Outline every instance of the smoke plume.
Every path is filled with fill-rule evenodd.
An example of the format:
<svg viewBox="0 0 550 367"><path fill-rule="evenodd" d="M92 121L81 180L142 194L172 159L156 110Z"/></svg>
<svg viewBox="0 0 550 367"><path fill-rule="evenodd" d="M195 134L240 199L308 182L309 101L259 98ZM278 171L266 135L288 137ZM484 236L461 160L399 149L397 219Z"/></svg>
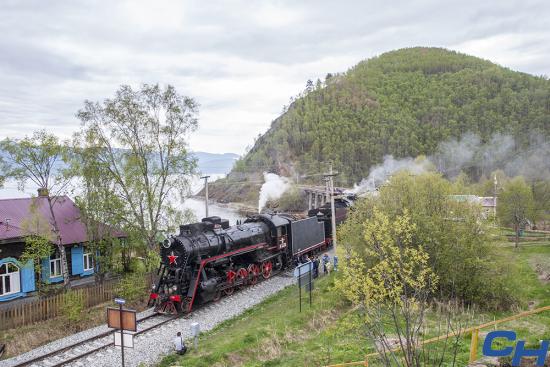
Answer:
<svg viewBox="0 0 550 367"><path fill-rule="evenodd" d="M270 200L275 200L281 197L282 194L290 187L290 183L289 179L276 175L278 174L264 172L264 181L265 181L260 190L259 196L258 211L259 213L265 207L266 203Z"/></svg>
<svg viewBox="0 0 550 367"><path fill-rule="evenodd" d="M544 179L550 178L550 144L543 136L533 134L529 139L528 148L522 148L512 136L496 133L485 143L476 135L468 133L459 139L446 141L440 144L435 154L429 158L433 163L439 172L450 178L456 177L459 173L463 171L471 175L475 179L484 176L488 177L490 173L498 169L502 169L510 177L521 175L529 180Z"/></svg>
<svg viewBox="0 0 550 367"><path fill-rule="evenodd" d="M430 170L437 170L449 178L454 178L464 171L476 180L483 176L488 177L494 170L501 169L510 177L521 175L530 180L550 180L550 142L541 134L533 134L527 139L529 148L521 148L519 143L510 135L495 133L485 142L477 135L468 132L458 139L451 139L439 144L434 155L422 160L410 158L396 159L391 156L385 156L383 163L372 167L367 178L356 184L352 192L358 194L374 191L388 180L391 175L397 171L406 170L413 174L418 174Z"/></svg>
<svg viewBox="0 0 550 367"><path fill-rule="evenodd" d="M420 174L430 169L431 163L425 159L414 159L409 157L401 159L395 159L393 156L389 155L384 157L383 163L371 168L370 172L367 178L363 179L360 183L355 185L351 193L358 194L375 191L377 188L386 183L390 176L397 171L405 170L413 174Z"/></svg>

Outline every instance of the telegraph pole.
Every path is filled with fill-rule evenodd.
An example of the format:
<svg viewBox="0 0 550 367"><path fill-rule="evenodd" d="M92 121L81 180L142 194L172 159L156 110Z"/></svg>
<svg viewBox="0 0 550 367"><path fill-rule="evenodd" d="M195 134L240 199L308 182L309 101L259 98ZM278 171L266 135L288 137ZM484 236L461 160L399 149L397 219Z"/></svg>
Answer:
<svg viewBox="0 0 550 367"><path fill-rule="evenodd" d="M200 178L205 180L205 217L207 217L209 216L208 209L209 194L208 193L208 178L211 176L203 176Z"/></svg>
<svg viewBox="0 0 550 367"><path fill-rule="evenodd" d="M337 242L336 233L335 207L334 202L334 182L333 178L339 173L334 171L333 173L332 162L329 167L329 173L324 175L327 180L328 186L330 191L331 213L332 238L334 250L336 251Z"/></svg>
<svg viewBox="0 0 550 367"><path fill-rule="evenodd" d="M497 187L498 183L496 173L494 176L494 215L496 221L497 209Z"/></svg>
<svg viewBox="0 0 550 367"><path fill-rule="evenodd" d="M330 187L329 178L325 176L324 178L325 184L325 195L326 199L325 199L323 204L324 204L330 201Z"/></svg>

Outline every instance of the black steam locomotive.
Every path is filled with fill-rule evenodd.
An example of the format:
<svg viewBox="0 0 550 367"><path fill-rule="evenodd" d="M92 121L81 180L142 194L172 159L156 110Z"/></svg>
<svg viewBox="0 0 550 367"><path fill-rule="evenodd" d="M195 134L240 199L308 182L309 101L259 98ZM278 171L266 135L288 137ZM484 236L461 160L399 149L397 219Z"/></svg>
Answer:
<svg viewBox="0 0 550 367"><path fill-rule="evenodd" d="M274 273L284 268L292 262L293 257L327 246L330 240L325 238L325 223L313 217L302 220L295 220L290 216L279 214L260 214L247 219L241 224L230 227L228 221L215 217L204 218L202 222L180 226L180 233L165 240L161 247L161 264L159 270L160 279L149 299L154 302L158 312L174 313L191 311L194 304L219 300L222 295L230 295L238 288L255 284L261 279L267 279Z"/></svg>
<svg viewBox="0 0 550 367"><path fill-rule="evenodd" d="M190 312L195 304L218 300L224 295L231 295L236 289L255 284L260 280L269 278L275 273L292 264L297 257L327 248L331 243L331 225L330 206L320 208L309 212L310 217L298 220L291 216L283 214L260 214L248 218L241 224L230 226L228 221L215 216L202 219L202 222L180 226L180 233L165 240L161 245L161 262L158 273L160 277L150 296L150 304L154 304L157 312L169 313ZM340 209L347 205L339 203L336 215L337 223L345 219L345 214Z"/></svg>

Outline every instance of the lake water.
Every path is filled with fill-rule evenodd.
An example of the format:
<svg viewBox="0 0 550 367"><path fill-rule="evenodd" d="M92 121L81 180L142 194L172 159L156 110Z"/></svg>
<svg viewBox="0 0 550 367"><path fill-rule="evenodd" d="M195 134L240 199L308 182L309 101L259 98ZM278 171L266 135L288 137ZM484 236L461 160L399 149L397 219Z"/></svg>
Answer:
<svg viewBox="0 0 550 367"><path fill-rule="evenodd" d="M8 180L5 184L3 188L0 188L0 199L15 198L26 198L36 196L37 192L37 186L29 184L25 186L24 191L18 190L16 182ZM231 225L234 225L237 219L242 219L243 217L238 211L231 208L210 203L209 206L209 216L217 216L229 220ZM192 198L187 198L184 202L179 204L181 208L189 209L192 210L198 220L199 220L205 216L205 204L203 200ZM204 184L204 180L201 180L198 175L191 180L191 192L196 195L202 188ZM209 183L225 176L225 174L210 174Z"/></svg>

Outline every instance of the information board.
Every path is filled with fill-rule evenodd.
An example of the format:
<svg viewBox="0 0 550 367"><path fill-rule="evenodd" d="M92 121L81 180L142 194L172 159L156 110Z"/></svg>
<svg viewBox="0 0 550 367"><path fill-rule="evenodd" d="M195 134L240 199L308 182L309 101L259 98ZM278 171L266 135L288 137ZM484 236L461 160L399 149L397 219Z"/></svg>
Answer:
<svg viewBox="0 0 550 367"><path fill-rule="evenodd" d="M120 329L120 323L121 317L120 313L122 310L122 329L129 331L137 331L136 312L135 310L127 310L125 309L121 310L118 308L112 308L108 307L107 310L107 319L108 327L118 329Z"/></svg>

